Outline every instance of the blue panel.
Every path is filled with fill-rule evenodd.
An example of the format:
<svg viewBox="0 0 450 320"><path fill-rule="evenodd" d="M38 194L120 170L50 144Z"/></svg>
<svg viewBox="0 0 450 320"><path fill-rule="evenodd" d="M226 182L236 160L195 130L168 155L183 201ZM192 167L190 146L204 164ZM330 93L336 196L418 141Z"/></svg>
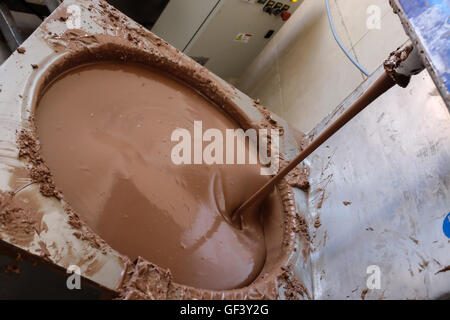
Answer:
<svg viewBox="0 0 450 320"><path fill-rule="evenodd" d="M398 0L411 25L426 51L437 74L441 79L448 91L450 91L450 0Z"/></svg>

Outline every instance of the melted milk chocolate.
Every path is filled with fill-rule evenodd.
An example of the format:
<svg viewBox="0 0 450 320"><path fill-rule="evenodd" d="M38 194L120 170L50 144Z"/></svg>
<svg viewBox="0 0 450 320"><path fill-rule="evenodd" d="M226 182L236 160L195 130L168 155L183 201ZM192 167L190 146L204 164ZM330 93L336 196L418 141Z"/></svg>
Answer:
<svg viewBox="0 0 450 320"><path fill-rule="evenodd" d="M203 129L216 128L222 131L225 138L225 129L235 129L239 127L217 107L192 89L160 72L143 66L103 62L76 68L62 75L48 87L39 102L36 113L37 131L42 147L42 153L54 176L54 180L66 199L87 224L114 248L133 259L140 256L165 268L170 269L176 282L205 289L225 289L238 288L249 284L258 276L265 262L266 247L259 209L254 209L244 217L242 231L232 228L222 217L219 210L228 212L240 204L268 180L260 174L260 165L174 165L171 160L171 150L176 143L171 141L171 134L177 128L189 129L193 137L193 121L203 120ZM270 197L264 207L280 209L278 197Z"/></svg>

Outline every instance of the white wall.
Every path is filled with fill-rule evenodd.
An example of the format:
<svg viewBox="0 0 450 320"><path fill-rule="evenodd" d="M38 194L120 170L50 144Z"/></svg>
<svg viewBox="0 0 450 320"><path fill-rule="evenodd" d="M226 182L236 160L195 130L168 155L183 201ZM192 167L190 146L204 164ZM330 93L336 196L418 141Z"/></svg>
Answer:
<svg viewBox="0 0 450 320"><path fill-rule="evenodd" d="M205 20L211 12L218 2L218 0L170 0L160 17L153 27L151 31L167 41L181 51L184 49L200 26ZM186 1L189 1L189 6L186 5Z"/></svg>
<svg viewBox="0 0 450 320"><path fill-rule="evenodd" d="M238 88L255 98L259 98L264 105L287 120L296 128L305 132L309 131L329 113L365 79L364 75L351 63L337 45L331 33L323 0L305 0L303 4L244 73L238 84ZM408 39L397 16L393 13L388 0L330 0L332 15L338 35L345 46L369 72L374 71L387 57L389 53ZM370 6L380 12L379 19L381 29L368 29L367 22L369 18L376 17L366 12Z"/></svg>

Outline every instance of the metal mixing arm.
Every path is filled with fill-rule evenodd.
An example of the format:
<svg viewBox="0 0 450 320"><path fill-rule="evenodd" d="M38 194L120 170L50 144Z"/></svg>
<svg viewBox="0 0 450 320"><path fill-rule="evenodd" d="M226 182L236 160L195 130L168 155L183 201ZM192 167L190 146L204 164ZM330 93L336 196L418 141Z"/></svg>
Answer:
<svg viewBox="0 0 450 320"><path fill-rule="evenodd" d="M397 84L403 88L407 87L410 81L411 76L415 75L419 73L425 69L425 66L422 61L419 55L418 49L413 45L411 41L407 41L404 45L400 47L396 50L391 53L389 57L384 63L384 67L386 71Z"/></svg>

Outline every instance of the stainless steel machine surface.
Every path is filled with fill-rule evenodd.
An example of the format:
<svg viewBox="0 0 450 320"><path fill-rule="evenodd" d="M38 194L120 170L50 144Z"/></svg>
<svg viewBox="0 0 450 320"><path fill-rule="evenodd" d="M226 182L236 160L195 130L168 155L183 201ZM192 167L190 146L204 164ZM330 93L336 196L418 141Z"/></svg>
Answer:
<svg viewBox="0 0 450 320"><path fill-rule="evenodd" d="M450 115L442 98L427 71L412 78L409 88L395 87L377 100L307 159L311 168L311 188L308 201L309 214L314 251L311 255L314 299L358 299L362 297L369 299L436 299L450 296L450 273L437 273L450 263L449 247L450 241L443 232L443 223L450 209ZM310 139L318 134L360 96L374 79L384 70L380 68L310 133ZM372 281L378 274L380 279L379 288Z"/></svg>

